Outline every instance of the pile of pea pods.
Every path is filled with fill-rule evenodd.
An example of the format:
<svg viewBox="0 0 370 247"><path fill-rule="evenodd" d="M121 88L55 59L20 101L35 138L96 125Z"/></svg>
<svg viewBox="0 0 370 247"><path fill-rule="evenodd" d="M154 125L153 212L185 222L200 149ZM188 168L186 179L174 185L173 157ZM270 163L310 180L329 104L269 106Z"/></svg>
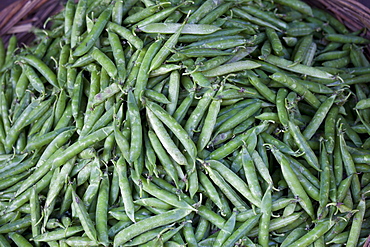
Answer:
<svg viewBox="0 0 370 247"><path fill-rule="evenodd" d="M370 246L370 201L367 197L370 185L370 64L363 50L370 41L361 36L366 30L350 31L331 15L297 0L127 0L123 1L97 0L68 0L62 12L50 18L51 29L35 29L36 39L31 45L18 46L16 36L12 37L7 45L0 43L0 246L61 246L188 246L263 246L344 246Z"/></svg>

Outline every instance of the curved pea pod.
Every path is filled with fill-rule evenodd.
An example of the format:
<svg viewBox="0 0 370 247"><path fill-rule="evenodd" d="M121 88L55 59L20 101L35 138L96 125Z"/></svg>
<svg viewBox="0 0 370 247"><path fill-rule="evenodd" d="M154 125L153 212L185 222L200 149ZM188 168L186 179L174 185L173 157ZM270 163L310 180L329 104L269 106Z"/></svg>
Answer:
<svg viewBox="0 0 370 247"><path fill-rule="evenodd" d="M370 42L370 40L362 37L348 34L326 34L325 37L328 40L333 42L344 43L363 44L369 44Z"/></svg>
<svg viewBox="0 0 370 247"><path fill-rule="evenodd" d="M262 214L260 219L259 232L258 241L261 246L268 246L269 240L269 229L271 217L272 207L272 200L271 195L272 185L270 185L267 189L262 199L261 206L261 212Z"/></svg>
<svg viewBox="0 0 370 247"><path fill-rule="evenodd" d="M111 4L100 14L91 30L81 43L77 46L73 52L73 56L77 57L83 55L89 51L93 46L100 36L108 22L112 13L112 11L113 5Z"/></svg>
<svg viewBox="0 0 370 247"><path fill-rule="evenodd" d="M147 33L155 33L172 34L177 32L179 28L181 28L182 23L170 23L166 22L168 23L150 23L143 26L137 26L136 31L141 31ZM181 34L194 34L201 35L210 34L215 32L221 29L220 27L214 25L204 24L185 24L182 30L181 29Z"/></svg>
<svg viewBox="0 0 370 247"><path fill-rule="evenodd" d="M357 102L355 107L357 110L361 110L365 109L370 108L370 98L366 98L368 99L362 99Z"/></svg>
<svg viewBox="0 0 370 247"><path fill-rule="evenodd" d="M120 38L119 37L116 33L110 32L108 30L108 38L110 43L112 47L114 60L117 67L118 77L120 85L121 84L123 84L127 76L126 65L126 60Z"/></svg>
<svg viewBox="0 0 370 247"><path fill-rule="evenodd" d="M86 0L81 0L83 1L79 1L75 9L72 19L72 24L70 34L70 39L71 47L74 48L79 40L80 37L84 31L84 28L86 24L85 16L87 12L88 6L88 1Z"/></svg>
<svg viewBox="0 0 370 247"><path fill-rule="evenodd" d="M251 15L246 11L242 8L232 8L232 11L235 12L236 15L252 23L256 24L260 26L267 27L271 28L277 31L281 31L280 28L279 28L273 24L263 19L258 18Z"/></svg>
<svg viewBox="0 0 370 247"><path fill-rule="evenodd" d="M3 225L0 228L0 234L14 232L20 229L29 227L31 224L31 217L32 216L28 215L22 218L18 219Z"/></svg>
<svg viewBox="0 0 370 247"><path fill-rule="evenodd" d="M94 47L91 54L92 58L96 60L107 72L111 78L115 78L118 72L116 67L112 60L103 52L99 49Z"/></svg>
<svg viewBox="0 0 370 247"><path fill-rule="evenodd" d="M362 197L357 207L358 211L355 213L352 224L350 230L347 242L346 241L346 246L353 247L357 246L361 232L361 230L365 214L366 210L366 206L365 199L366 198Z"/></svg>
<svg viewBox="0 0 370 247"><path fill-rule="evenodd" d="M62 240L61 241L71 247L83 246L86 247L94 247L98 246L98 243L92 240L85 236L73 236L66 239Z"/></svg>
<svg viewBox="0 0 370 247"><path fill-rule="evenodd" d="M94 107L102 103L119 92L121 90L119 85L117 84L119 83L112 83L112 84L105 88L100 92L94 96L94 98L92 102L92 107Z"/></svg>
<svg viewBox="0 0 370 247"><path fill-rule="evenodd" d="M164 125L165 125L170 129L183 145L188 153L192 159L195 159L197 151L196 146L192 140L190 138L188 134L183 128L170 114L157 104L153 102L147 101L146 100L145 105L147 107L155 114L158 119L162 121Z"/></svg>
<svg viewBox="0 0 370 247"><path fill-rule="evenodd" d="M105 127L98 130L77 141L70 146L64 150L64 152L53 160L52 165L54 167L58 167L66 163L66 162L85 149L103 140L109 136L109 134L113 132L113 128L114 127L110 126L109 127Z"/></svg>
<svg viewBox="0 0 370 247"><path fill-rule="evenodd" d="M84 230L82 226L72 226L65 229L61 229L48 232L41 234L33 238L33 241L40 242L46 242L60 240L64 239L64 238L72 236Z"/></svg>
<svg viewBox="0 0 370 247"><path fill-rule="evenodd" d="M134 182L145 191L149 194L173 206L179 208L194 210L196 210L194 208L189 205L186 201L182 200L181 200L174 194L157 186L152 182L148 182L142 177L138 179L134 179Z"/></svg>
<svg viewBox="0 0 370 247"><path fill-rule="evenodd" d="M149 241L150 241L157 237L157 238L161 236L163 234L172 229L172 226L161 226L163 227L159 227L152 230L150 230L134 238L128 243L125 244L125 246L141 246Z"/></svg>
<svg viewBox="0 0 370 247"><path fill-rule="evenodd" d="M227 131L235 127L239 124L241 123L255 114L259 110L260 110L262 102L258 101L248 106L243 109L242 109L236 114L221 124L217 129L216 135Z"/></svg>
<svg viewBox="0 0 370 247"><path fill-rule="evenodd" d="M45 94L45 87L43 82L35 71L30 65L26 64L22 64L23 73L25 74L33 88L38 92L42 94Z"/></svg>
<svg viewBox="0 0 370 247"><path fill-rule="evenodd" d="M159 68L161 64L165 61L167 57L172 51L172 50L177 43L183 27L184 27L185 23L183 23L180 27L175 33L171 35L171 37L167 39L167 40L161 48L156 54L153 58L150 64L149 71L155 70L155 69Z"/></svg>
<svg viewBox="0 0 370 247"><path fill-rule="evenodd" d="M120 36L125 39L132 45L137 49L139 50L143 48L143 42L139 37L134 35L131 31L123 26L117 24L112 22L108 22L107 26L107 30L112 31L116 33Z"/></svg>
<svg viewBox="0 0 370 247"><path fill-rule="evenodd" d="M226 221L224 226L220 231L217 236L213 244L214 247L218 247L223 246L223 244L226 240L233 232L235 228L236 218L236 212L233 212L229 219Z"/></svg>
<svg viewBox="0 0 370 247"><path fill-rule="evenodd" d="M183 5L183 4L187 2L185 1L176 6L172 6L166 7L162 9L158 12L151 15L143 19L134 25L132 28L133 30L135 27L136 26L142 26L151 23L161 22L162 21L168 17L170 18L171 14L175 13L176 16L176 10Z"/></svg>
<svg viewBox="0 0 370 247"><path fill-rule="evenodd" d="M353 197L355 201L359 201L360 199L360 183L358 175L352 155L350 153L349 148L344 137L344 132L340 129L337 131L339 132L338 137L339 135L339 147L343 162L343 166L348 176L351 175L353 176L351 185L351 189Z"/></svg>
<svg viewBox="0 0 370 247"><path fill-rule="evenodd" d="M38 119L49 110L52 103L54 103L54 101L56 97L54 95L50 97L50 98L39 103L39 105L34 108L30 113L26 120L20 127L21 128L23 128L29 125Z"/></svg>
<svg viewBox="0 0 370 247"><path fill-rule="evenodd" d="M170 3L168 2L164 2L154 5L150 6L140 10L132 14L131 14L124 19L122 23L126 25L129 24L134 24L156 13L160 10L163 5L167 5Z"/></svg>
<svg viewBox="0 0 370 247"><path fill-rule="evenodd" d="M264 58L261 58L265 61L280 68L293 72L305 75L307 75L319 78L326 79L332 79L334 76L331 74L322 70L316 68L301 64L294 64L294 62L288 60L280 57L275 56L270 54Z"/></svg>
<svg viewBox="0 0 370 247"><path fill-rule="evenodd" d="M195 11L190 14L188 22L191 23L198 23L202 18L210 13L224 2L223 0L219 1L207 0L200 4L200 5Z"/></svg>
<svg viewBox="0 0 370 247"><path fill-rule="evenodd" d="M332 228L334 224L334 221L327 219L326 219L318 223L317 224L317 225L307 233L297 240L292 243L291 242L291 246L307 246L314 242L322 236Z"/></svg>
<svg viewBox="0 0 370 247"><path fill-rule="evenodd" d="M266 21L283 30L285 30L288 28L288 24L283 20L279 18L275 17L277 16L271 12L265 11L265 10L260 8L260 6L256 6L251 4L247 6L241 6L241 8L250 14Z"/></svg>
<svg viewBox="0 0 370 247"><path fill-rule="evenodd" d="M229 236L223 244L222 246L227 247L231 247L243 236L248 234L258 223L261 216L261 214L258 214L251 217L240 225L237 229L235 229L233 233Z"/></svg>
<svg viewBox="0 0 370 247"><path fill-rule="evenodd" d="M130 161L133 162L139 158L141 152L141 148L143 140L142 133L142 126L139 109L138 105L135 99L134 95L131 90L128 94L127 106L128 110L128 115L130 123L131 128L131 136L132 136L136 137L131 139L130 148Z"/></svg>
<svg viewBox="0 0 370 247"><path fill-rule="evenodd" d="M208 160L204 161L204 166L208 166L213 169L220 173L225 179L228 183L229 183L245 197L245 198L258 207L260 207L261 201L260 199L255 197L255 195L251 193L251 191L246 183L231 170L225 166L225 165L220 162L216 160Z"/></svg>
<svg viewBox="0 0 370 247"><path fill-rule="evenodd" d="M288 30L287 28L286 34L293 37L300 37L310 35L314 33L315 29L312 27L308 25L305 25L301 26L291 26Z"/></svg>
<svg viewBox="0 0 370 247"><path fill-rule="evenodd" d="M158 119L154 114L152 111L148 110L147 113L148 118L151 125L158 138L161 142L163 146L167 151L170 155L178 164L183 165L187 164L187 161L184 155L176 145L169 135L165 129L164 125ZM158 147L152 147L155 149Z"/></svg>
<svg viewBox="0 0 370 247"><path fill-rule="evenodd" d="M5 149L8 153L12 148L12 147L16 142L20 134L21 134L22 126L25 126L29 124L28 119L32 117L38 116L39 114L38 112L34 112L34 109L37 109L40 105L41 98L39 99L34 101L30 103L27 107L15 121L9 130L5 139L5 144L4 142ZM40 107L39 110L41 110Z"/></svg>
<svg viewBox="0 0 370 247"><path fill-rule="evenodd" d="M205 117L205 122L202 129L197 142L198 152L199 152L205 148L209 142L211 138L214 127L216 122L217 116L220 110L221 104L221 100L213 100L210 105L208 111L206 118Z"/></svg>
<svg viewBox="0 0 370 247"><path fill-rule="evenodd" d="M184 218L192 212L192 210L186 209L174 209L164 213L147 218L140 221L135 224L131 225L117 233L114 238L114 246L117 247L123 245L131 239L149 230L162 226L173 223Z"/></svg>
<svg viewBox="0 0 370 247"><path fill-rule="evenodd" d="M116 164L115 165L116 170L117 168L118 175L119 185L121 193L122 199L125 209L125 211L127 215L131 221L135 222L134 213L134 203L132 197L131 189L130 189L127 171L127 165L123 157L120 157Z"/></svg>
<svg viewBox="0 0 370 247"><path fill-rule="evenodd" d="M207 77L214 77L223 75L228 74L239 71L252 69L257 68L261 66L259 63L249 60L242 60L244 61L240 61L222 65L213 69L208 70L203 72L203 74Z"/></svg>
<svg viewBox="0 0 370 247"><path fill-rule="evenodd" d="M309 141L316 132L327 115L333 104L336 98L335 94L326 99L320 106L313 117L311 122L307 125L305 129L302 133L304 137Z"/></svg>
<svg viewBox="0 0 370 247"><path fill-rule="evenodd" d="M11 246L8 240L7 241L7 237L6 239L3 235L0 235L0 245L4 247L11 247Z"/></svg>
<svg viewBox="0 0 370 247"><path fill-rule="evenodd" d="M304 94L304 100L306 101L312 106L316 109L320 107L321 103L313 93L306 88L300 83L289 76L280 72L277 72L270 76L273 80L274 80L288 87L295 92L303 96Z"/></svg>
<svg viewBox="0 0 370 247"><path fill-rule="evenodd" d="M313 16L313 11L311 7L306 3L302 1L298 0L299 1L281 0L275 0L275 2L282 5L287 6L302 13L303 14L311 16Z"/></svg>
<svg viewBox="0 0 370 247"><path fill-rule="evenodd" d="M150 72L149 77L155 77L168 74L168 73L177 71L181 69L182 69L183 66L182 65L174 64L166 64L162 65L158 68Z"/></svg>
<svg viewBox="0 0 370 247"><path fill-rule="evenodd" d="M290 132L298 147L303 154L304 159L308 162L308 164L314 168L318 171L321 171L320 168L318 160L314 152L301 132L298 126L291 121L289 121L289 132Z"/></svg>
<svg viewBox="0 0 370 247"><path fill-rule="evenodd" d="M302 207L308 214L311 218L315 218L314 213L314 209L311 200L302 186L293 170L290 166L289 161L286 156L279 151L276 147L271 146L271 150L274 156L277 160L280 165L284 177L289 187L293 193L293 194L299 198L299 202Z"/></svg>
<svg viewBox="0 0 370 247"><path fill-rule="evenodd" d="M259 199L262 198L262 192L257 176L255 165L249 150L253 150L255 145L251 145L249 144L253 143L257 143L253 141L248 141L248 145L249 145L248 149L245 144L241 149L241 156L243 169L245 174L246 180L249 186L251 192L255 197ZM254 139L252 133L251 137L253 137L250 139Z"/></svg>
<svg viewBox="0 0 370 247"><path fill-rule="evenodd" d="M86 208L83 202L80 198L76 193L74 189L72 189L72 194L73 200L72 205L73 203L73 208L75 211L75 213L79 219L81 223L83 229L85 233L89 238L89 239L94 241L97 242L97 232L94 224L88 213Z"/></svg>
<svg viewBox="0 0 370 247"><path fill-rule="evenodd" d="M149 89L145 89L147 90L144 90L144 96L148 98L153 101L163 104L169 104L170 102L165 95L154 90Z"/></svg>
<svg viewBox="0 0 370 247"><path fill-rule="evenodd" d="M244 211L248 209L249 207L246 202L239 195L236 191L234 185L229 184L228 177L223 177L220 173L220 172L212 168L211 168L205 161L203 165L206 170L208 175L212 181L222 193L223 196L228 199L233 207L240 211ZM227 207L224 206L224 207L227 211ZM242 188L240 189L245 189L245 186ZM240 182L240 180L235 182ZM221 199L223 198L222 196Z"/></svg>
<svg viewBox="0 0 370 247"><path fill-rule="evenodd" d="M324 67L337 68L342 68L347 67L350 62L350 60L349 56L345 56L347 57L344 57L328 61L322 63L322 64Z"/></svg>
<svg viewBox="0 0 370 247"><path fill-rule="evenodd" d="M29 55L22 56L20 57L20 61L26 63L30 65L42 74L48 82L56 88L59 89L57 77L55 73L52 69L48 67L46 63L45 63L39 58L31 54L27 54Z"/></svg>
<svg viewBox="0 0 370 247"><path fill-rule="evenodd" d="M209 154L208 158L216 160L221 159L232 153L237 149L244 144L244 143L249 137L253 131L255 131L257 135L265 131L269 126L269 122L265 121L260 124L260 125L253 127L245 132L240 134L236 136L230 141L213 151Z"/></svg>
<svg viewBox="0 0 370 247"><path fill-rule="evenodd" d="M34 246L25 238L25 237L20 234L16 232L12 232L8 234L9 238L13 240L12 241L17 245L15 246L30 247Z"/></svg>

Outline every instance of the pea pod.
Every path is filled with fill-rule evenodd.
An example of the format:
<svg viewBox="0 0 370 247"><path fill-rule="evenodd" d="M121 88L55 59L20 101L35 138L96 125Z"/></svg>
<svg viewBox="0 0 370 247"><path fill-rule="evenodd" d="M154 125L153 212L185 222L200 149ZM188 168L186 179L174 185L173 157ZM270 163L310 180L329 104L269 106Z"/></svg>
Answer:
<svg viewBox="0 0 370 247"><path fill-rule="evenodd" d="M289 160L279 151L274 147L272 147L271 150L275 157L278 161L281 166L284 178L287 183L289 187L296 196L300 198L299 202L303 209L313 218L314 218L314 211L312 203L296 176L294 172L291 168L289 164Z"/></svg>
<svg viewBox="0 0 370 247"><path fill-rule="evenodd" d="M140 31L148 33L156 33L171 34L176 33L179 28L181 28L182 24L178 23L170 23L166 22L168 23L150 23L143 26L137 26L137 27L136 31ZM213 33L221 29L220 27L212 25L206 24L185 24L181 31L181 34L191 34L204 35Z"/></svg>
<svg viewBox="0 0 370 247"><path fill-rule="evenodd" d="M118 246L123 244L142 233L148 230L161 226L172 223L183 218L192 211L188 209L174 209L167 212L154 216L148 218L140 221L135 224L128 227L120 231L114 238L114 246Z"/></svg>
<svg viewBox="0 0 370 247"><path fill-rule="evenodd" d="M109 20L110 17L112 12L112 5L109 5L99 16L96 21L92 29L89 33L84 39L75 49L73 52L73 56L77 57L83 55L90 50L90 49L95 43L104 29Z"/></svg>

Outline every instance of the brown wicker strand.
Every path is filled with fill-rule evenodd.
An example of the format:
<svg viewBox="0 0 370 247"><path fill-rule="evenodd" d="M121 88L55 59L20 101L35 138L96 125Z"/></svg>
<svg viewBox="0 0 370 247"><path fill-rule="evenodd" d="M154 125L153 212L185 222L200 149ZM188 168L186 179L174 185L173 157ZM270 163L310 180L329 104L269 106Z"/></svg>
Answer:
<svg viewBox="0 0 370 247"><path fill-rule="evenodd" d="M60 0L18 0L11 4L0 12L0 38L1 36L6 44L13 33L18 37L19 43L23 43L28 44L34 39L34 35L31 33L32 29L36 27L40 28L49 17L57 13L62 9L62 5Z"/></svg>

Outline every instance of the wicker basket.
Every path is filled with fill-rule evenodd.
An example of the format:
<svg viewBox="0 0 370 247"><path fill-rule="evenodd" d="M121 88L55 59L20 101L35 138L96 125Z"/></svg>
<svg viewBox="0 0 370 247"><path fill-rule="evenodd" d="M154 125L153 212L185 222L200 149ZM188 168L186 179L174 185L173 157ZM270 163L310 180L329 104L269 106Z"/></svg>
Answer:
<svg viewBox="0 0 370 247"><path fill-rule="evenodd" d="M17 0L5 8L0 12L0 38L1 36L6 44L12 35L16 35L20 44L28 44L34 40L34 36L31 31L35 28L41 28L49 17L61 11L63 7L63 1L59 0Z"/></svg>
<svg viewBox="0 0 370 247"><path fill-rule="evenodd" d="M370 38L370 9L359 2L355 0L317 0L313 1L306 1L311 5L319 8L324 9L335 16L339 20L346 25L349 30L354 31L361 30L359 29L365 28L363 36L369 38Z"/></svg>

